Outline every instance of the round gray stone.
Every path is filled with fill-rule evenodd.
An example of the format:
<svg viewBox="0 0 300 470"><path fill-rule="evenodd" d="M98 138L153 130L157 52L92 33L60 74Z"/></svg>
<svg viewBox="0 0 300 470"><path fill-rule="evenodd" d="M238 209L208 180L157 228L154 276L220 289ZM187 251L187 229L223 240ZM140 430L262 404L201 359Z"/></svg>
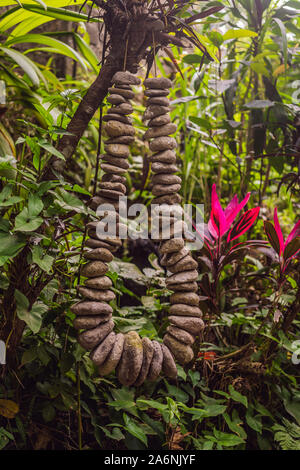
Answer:
<svg viewBox="0 0 300 470"><path fill-rule="evenodd" d="M101 261L91 261L84 265L81 270L81 275L85 277L96 277L104 275L108 270L108 268L107 264L106 264Z"/></svg>
<svg viewBox="0 0 300 470"><path fill-rule="evenodd" d="M170 315L183 316L190 316L202 318L202 312L199 307L195 306L191 306L186 304L174 304L170 306L169 313Z"/></svg>
<svg viewBox="0 0 300 470"><path fill-rule="evenodd" d="M153 162L168 163L172 164L176 163L176 153L175 155L174 151L168 150L157 153L149 155L148 158L149 162Z"/></svg>
<svg viewBox="0 0 300 470"><path fill-rule="evenodd" d="M198 274L197 270L190 270L192 271L187 271L179 273L174 274L167 278L166 283L170 286L174 284L189 283L197 280L198 276Z"/></svg>
<svg viewBox="0 0 300 470"><path fill-rule="evenodd" d="M104 262L110 262L113 260L113 256L110 252L109 250L102 248L95 248L97 249L90 250L86 252L84 252L84 257L87 259L92 260L96 260Z"/></svg>
<svg viewBox="0 0 300 470"><path fill-rule="evenodd" d="M180 316L175 316L175 315L168 318L171 324L172 324L179 328L183 329L196 336L197 335L203 330L205 326L203 320L200 318L196 317Z"/></svg>
<svg viewBox="0 0 300 470"><path fill-rule="evenodd" d="M163 358L163 354L160 343L154 340L152 343L154 351L153 357L150 366L149 371L147 376L147 380L155 382L159 376L162 369Z"/></svg>
<svg viewBox="0 0 300 470"><path fill-rule="evenodd" d="M129 150L129 146L125 144L105 144L105 150L107 153L117 157L126 158L128 158L130 153Z"/></svg>
<svg viewBox="0 0 300 470"><path fill-rule="evenodd" d="M176 132L177 128L176 124L170 123L168 124L157 127L152 127L148 129L144 135L144 139L147 140L152 139L150 138L155 138L163 136L168 136Z"/></svg>
<svg viewBox="0 0 300 470"><path fill-rule="evenodd" d="M198 306L199 304L199 297L196 293L190 292L179 292L172 294L170 297L170 303L173 304L186 304L192 306Z"/></svg>
<svg viewBox="0 0 300 470"><path fill-rule="evenodd" d="M117 366L121 358L122 352L123 352L124 342L125 336L121 333L120 333L115 336L113 346L110 352L104 361L99 367L99 372L100 376L104 376L110 374ZM98 356L102 355L102 357L104 356L103 352Z"/></svg>
<svg viewBox="0 0 300 470"><path fill-rule="evenodd" d="M75 329L79 330L83 329L86 330L97 327L99 324L104 323L110 320L112 316L110 313L109 315L101 316L81 316L74 319L73 325Z"/></svg>
<svg viewBox="0 0 300 470"><path fill-rule="evenodd" d="M170 378L174 379L178 376L178 371L175 363L174 358L168 347L164 344L161 344L161 348L163 353L163 357L162 370L164 375Z"/></svg>
<svg viewBox="0 0 300 470"><path fill-rule="evenodd" d="M145 337L142 338L143 352L143 361L139 375L135 383L134 384L135 387L141 386L144 382L146 380L154 353L154 348L152 342L149 338Z"/></svg>
<svg viewBox="0 0 300 470"><path fill-rule="evenodd" d="M92 289L103 290L109 289L112 285L112 282L110 278L106 276L103 276L99 277L92 278L85 280L85 286Z"/></svg>
<svg viewBox="0 0 300 470"><path fill-rule="evenodd" d="M164 343L170 350L179 364L183 365L187 364L192 361L192 360L194 356L192 348L188 345L176 340L175 338L168 334L166 334L163 341Z"/></svg>
<svg viewBox="0 0 300 470"><path fill-rule="evenodd" d="M90 289L79 285L78 290L79 294L83 295L82 296L92 300L98 301L109 302L115 299L115 295L113 291L109 290L104 290Z"/></svg>
<svg viewBox="0 0 300 470"><path fill-rule="evenodd" d="M115 343L115 340L116 336L114 332L110 332L106 337L100 344L95 347L95 349L91 352L90 357L94 364L99 367L103 364L107 357L110 353Z"/></svg>
<svg viewBox="0 0 300 470"><path fill-rule="evenodd" d="M191 334L186 331L182 329L171 325L167 329L167 333L174 337L174 338L182 343L189 344L187 345L191 345L194 343L195 339Z"/></svg>
<svg viewBox="0 0 300 470"><path fill-rule="evenodd" d="M163 254L171 253L176 252L180 250L184 247L184 240L182 239L177 238L173 239L163 242L160 248L160 252Z"/></svg>
<svg viewBox="0 0 300 470"><path fill-rule="evenodd" d="M156 152L162 151L165 150L172 150L177 147L177 143L175 139L172 137L162 136L164 137L158 137L152 140L149 145L151 151Z"/></svg>
<svg viewBox="0 0 300 470"><path fill-rule="evenodd" d="M152 119L148 122L148 127L154 127L161 126L167 124L171 122L170 113L162 115L156 117Z"/></svg>
<svg viewBox="0 0 300 470"><path fill-rule="evenodd" d="M107 322L101 324L95 328L91 329L79 334L78 339L79 342L82 347L87 350L92 350L113 330L114 326L114 323L111 319Z"/></svg>
<svg viewBox="0 0 300 470"><path fill-rule="evenodd" d="M125 335L125 339L123 353L117 369L117 374L119 382L125 386L130 386L134 384L138 377L140 372L143 361L143 344L141 339L136 331L131 331Z"/></svg>
<svg viewBox="0 0 300 470"><path fill-rule="evenodd" d="M163 77L155 77L151 78L147 78L144 82L144 86L147 88L154 89L160 89L171 88L172 86L172 82L170 79Z"/></svg>
<svg viewBox="0 0 300 470"><path fill-rule="evenodd" d="M106 303L102 302L88 301L80 301L71 307L71 311L75 314L79 316L84 315L105 315L112 314L113 310L111 306Z"/></svg>
<svg viewBox="0 0 300 470"><path fill-rule="evenodd" d="M111 137L116 137L120 136L125 135L133 136L135 134L135 130L133 126L120 122L112 120L113 121L108 121L105 125L105 130L107 134Z"/></svg>

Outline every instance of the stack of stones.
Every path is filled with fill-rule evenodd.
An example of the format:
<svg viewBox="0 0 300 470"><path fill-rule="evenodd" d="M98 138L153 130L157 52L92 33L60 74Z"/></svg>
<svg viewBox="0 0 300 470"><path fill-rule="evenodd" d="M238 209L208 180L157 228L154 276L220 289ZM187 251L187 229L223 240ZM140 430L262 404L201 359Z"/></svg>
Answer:
<svg viewBox="0 0 300 470"><path fill-rule="evenodd" d="M142 338L134 331L125 334L113 332L114 324L112 317L113 310L109 302L115 299L110 278L106 276L108 269L108 263L113 260L113 254L122 243L118 235L113 237L107 235L100 239L96 232L101 221L88 223L88 234L90 238L85 242L88 250L83 253L87 263L82 267L81 275L86 278L83 285L78 288L79 295L84 298L71 308L77 317L74 322L74 327L79 330L79 342L86 349L91 351L90 357L98 368L101 376L107 375L116 369L118 379L125 386L140 386L146 380L155 381L161 373L173 379L177 376L177 368L172 354L166 344L161 344L146 337ZM118 220L117 230L122 229L118 218L119 198L126 194L126 180L124 176L128 168L129 145L134 139L134 129L129 115L132 111L132 107L129 101L134 95L131 85L138 85L141 81L130 72L119 72L114 75L108 100L112 105L107 114L103 119L106 123L105 130L109 138L105 143L105 155L101 156L101 167L104 172L97 196L93 198L91 206L96 209L100 204L111 204L115 210L111 215ZM109 215L109 209L105 214L106 220Z"/></svg>
<svg viewBox="0 0 300 470"><path fill-rule="evenodd" d="M148 129L143 137L149 141L149 146L152 153L149 157L153 174L152 181L153 186L152 191L155 197L151 203L161 205L153 213L152 223L158 231L158 238L160 242L161 265L167 268L168 274L166 285L173 293L170 298L171 303L169 320L170 324L164 337L163 342L169 349L180 364L184 365L190 362L194 356L192 346L196 337L203 328L202 313L199 307L199 297L197 293L197 264L186 247L183 234L186 227L182 219L182 210L179 205L181 199L178 193L181 187L181 178L175 174L178 170L176 163L176 155L174 151L177 142L170 135L176 131L176 125L171 122L168 95L172 82L164 77L146 79L144 83L146 88L145 94L148 98L143 120L147 122ZM169 221L171 226L166 228L163 224L164 220Z"/></svg>

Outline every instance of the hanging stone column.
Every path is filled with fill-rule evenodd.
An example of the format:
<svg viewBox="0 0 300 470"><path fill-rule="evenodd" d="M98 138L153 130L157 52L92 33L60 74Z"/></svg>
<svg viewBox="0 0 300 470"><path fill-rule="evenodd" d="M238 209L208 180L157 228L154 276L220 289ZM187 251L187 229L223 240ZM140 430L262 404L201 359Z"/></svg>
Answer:
<svg viewBox="0 0 300 470"><path fill-rule="evenodd" d="M179 170L176 164L176 140L171 136L176 130L176 125L171 123L169 101L167 97L172 83L169 79L160 77L146 79L144 83L146 89L145 94L148 98L143 119L147 123L148 129L143 137L149 141L149 146L152 153L148 158L153 172L152 181L153 186L152 191L155 197L151 203L161 205L153 214L152 225L159 229L157 240L161 241L160 245L161 265L167 268L168 274L166 285L173 293L170 298L171 307L169 319L170 323L163 341L163 347L167 347L180 364L185 365L194 358L192 347L196 337L203 328L202 313L199 307L199 297L197 293L197 263L192 257L189 251L185 246L185 242L182 235L186 227L182 219L182 210L180 206L181 198L179 193L181 186L181 178L176 174ZM167 231L163 224L164 220L170 220L170 226ZM170 213L171 205L173 211Z"/></svg>

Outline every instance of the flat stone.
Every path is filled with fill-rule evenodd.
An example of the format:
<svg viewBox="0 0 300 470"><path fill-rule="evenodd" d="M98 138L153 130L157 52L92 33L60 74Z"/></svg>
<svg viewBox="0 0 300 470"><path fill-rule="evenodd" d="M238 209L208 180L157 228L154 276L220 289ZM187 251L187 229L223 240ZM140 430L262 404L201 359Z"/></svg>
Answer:
<svg viewBox="0 0 300 470"><path fill-rule="evenodd" d="M111 209L112 210L118 210L119 208L119 203L118 201L108 200L108 199L101 196L95 196L91 199L90 204L91 208L95 210L101 205L101 206L105 204L105 205L109 204L112 206Z"/></svg>
<svg viewBox="0 0 300 470"><path fill-rule="evenodd" d="M180 316L169 316L169 322L179 328L183 329L187 331L191 334L195 336L199 334L204 328L205 327L204 323L202 319L198 317Z"/></svg>
<svg viewBox="0 0 300 470"><path fill-rule="evenodd" d="M167 333L172 336L179 341L186 344L191 345L194 343L195 339L191 334L184 330L174 326L169 326L167 329Z"/></svg>
<svg viewBox="0 0 300 470"><path fill-rule="evenodd" d="M166 261L165 265L167 266L171 266L179 261L187 255L189 254L189 250L185 247L178 252L167 255L166 256Z"/></svg>
<svg viewBox="0 0 300 470"><path fill-rule="evenodd" d="M128 116L117 114L110 112L110 113L103 116L103 120L104 122L111 121L109 122L116 121L132 126L133 120L130 116Z"/></svg>
<svg viewBox="0 0 300 470"><path fill-rule="evenodd" d="M194 356L192 348L188 345L176 340L175 338L168 334L166 334L163 341L164 343L170 350L179 364L184 365L192 361L192 360Z"/></svg>
<svg viewBox="0 0 300 470"><path fill-rule="evenodd" d="M105 144L105 150L107 153L117 157L126 158L128 158L130 153L129 150L129 146L124 144Z"/></svg>
<svg viewBox="0 0 300 470"><path fill-rule="evenodd" d="M134 136L135 132L134 126L120 122L119 121L111 120L112 121L108 121L105 125L105 130L107 134L111 137L117 137L125 135L128 136Z"/></svg>
<svg viewBox="0 0 300 470"><path fill-rule="evenodd" d="M172 150L177 147L177 143L175 139L172 137L162 136L164 137L158 137L152 140L149 145L151 151L156 152L169 149L170 150Z"/></svg>
<svg viewBox="0 0 300 470"><path fill-rule="evenodd" d="M162 245L160 249L160 252L163 254L176 252L180 250L184 247L184 240L182 239L172 239L162 243Z"/></svg>
<svg viewBox="0 0 300 470"><path fill-rule="evenodd" d="M132 113L133 112L133 108L131 104L129 103L122 103L122 104L114 106L109 109L108 108L107 114L116 114L127 115Z"/></svg>
<svg viewBox="0 0 300 470"><path fill-rule="evenodd" d="M107 173L116 174L122 174L126 173L127 169L123 168L121 168L117 166L111 164L105 163L101 163L101 169Z"/></svg>
<svg viewBox="0 0 300 470"><path fill-rule="evenodd" d="M172 304L169 310L169 314L171 315L186 316L192 316L201 318L202 316L202 312L199 307L195 306L191 306L186 304Z"/></svg>
<svg viewBox="0 0 300 470"><path fill-rule="evenodd" d="M144 135L144 139L147 140L152 139L150 138L155 138L163 136L168 136L173 133L177 130L177 126L172 123L171 123L157 127L152 127L148 129Z"/></svg>
<svg viewBox="0 0 300 470"><path fill-rule="evenodd" d="M154 351L153 357L150 366L147 378L147 380L155 382L159 376L162 369L163 357L163 353L161 348L160 343L154 340L152 343Z"/></svg>
<svg viewBox="0 0 300 470"><path fill-rule="evenodd" d="M199 297L196 293L190 292L177 293L179 292L172 294L170 297L170 303L173 304L186 304L192 306L198 306L199 304Z"/></svg>
<svg viewBox="0 0 300 470"><path fill-rule="evenodd" d="M144 82L144 86L151 89L160 89L171 88L172 86L172 82L170 79L163 77L154 77L152 78L147 78Z"/></svg>
<svg viewBox="0 0 300 470"><path fill-rule="evenodd" d="M172 354L169 349L165 344L161 344L161 348L163 353L163 357L162 370L164 375L170 378L174 379L178 376L178 371Z"/></svg>
<svg viewBox="0 0 300 470"><path fill-rule="evenodd" d="M169 114L164 114L156 117L152 119L148 122L148 127L155 127L165 125L171 122L170 114L168 113Z"/></svg>
<svg viewBox="0 0 300 470"><path fill-rule="evenodd" d="M153 97L148 99L147 102L147 106L150 105L156 105L165 106L169 106L170 103L168 98L166 97L160 96L162 97Z"/></svg>
<svg viewBox="0 0 300 470"><path fill-rule="evenodd" d="M79 330L83 329L86 330L97 327L99 324L104 323L108 321L113 317L110 313L109 315L101 316L81 316L74 319L73 325L75 329Z"/></svg>
<svg viewBox="0 0 300 470"><path fill-rule="evenodd" d="M179 261L175 264L171 266L168 267L168 270L172 273L179 273L185 271L189 271L195 269L197 269L198 265L197 261L196 261L189 255L187 255L187 256Z"/></svg>
<svg viewBox="0 0 300 470"><path fill-rule="evenodd" d="M101 324L95 328L91 329L79 334L78 339L79 342L82 347L87 350L92 350L113 330L114 326L114 323L111 319L107 322Z"/></svg>
<svg viewBox="0 0 300 470"><path fill-rule="evenodd" d="M118 247L114 247L107 243L101 240L96 240L92 238L90 238L85 243L87 247L94 248L104 248L110 250L113 254L116 250L117 252Z"/></svg>
<svg viewBox="0 0 300 470"><path fill-rule="evenodd" d="M119 158L108 154L104 154L106 155L103 155L103 161L107 162L110 165L112 165L119 168L127 170L130 166L126 158Z"/></svg>
<svg viewBox="0 0 300 470"><path fill-rule="evenodd" d="M113 93L115 94L110 95L107 99L108 102L114 105L118 105L126 102L126 99L121 95L117 94Z"/></svg>
<svg viewBox="0 0 300 470"><path fill-rule="evenodd" d="M184 283L178 284L173 284L170 286L168 286L168 290L169 289L176 292L197 292L198 290L198 286L196 282L188 282Z"/></svg>
<svg viewBox="0 0 300 470"><path fill-rule="evenodd" d="M173 152L175 151L167 150L158 153L149 155L148 157L148 161L151 162L169 163L172 164L176 163L176 154Z"/></svg>
<svg viewBox="0 0 300 470"><path fill-rule="evenodd" d="M180 203L182 199L180 195L177 193L171 193L173 194L158 196L154 198L156 199L153 199L152 204L157 204L159 205L168 204L172 206Z"/></svg>
<svg viewBox="0 0 300 470"><path fill-rule="evenodd" d="M142 119L143 121L147 121L152 119L158 116L169 113L170 111L170 107L167 106L151 105L148 107L147 107L143 115Z"/></svg>
<svg viewBox="0 0 300 470"><path fill-rule="evenodd" d="M102 182L118 182L123 184L124 186L127 182L126 177L118 175L108 174L104 174L102 178Z"/></svg>
<svg viewBox="0 0 300 470"><path fill-rule="evenodd" d="M108 288L112 287L112 282L110 278L106 276L102 276L100 277L90 278L85 280L85 286L91 289L103 290L110 289ZM102 248L99 249L102 250Z"/></svg>
<svg viewBox="0 0 300 470"><path fill-rule="evenodd" d="M107 140L106 143L107 144L130 144L134 142L135 138L134 136L129 136L123 135L121 136L112 138Z"/></svg>
<svg viewBox="0 0 300 470"><path fill-rule="evenodd" d="M167 96L169 94L169 90L167 89L147 89L146 91L145 89L144 95L148 97L152 97Z"/></svg>
<svg viewBox="0 0 300 470"><path fill-rule="evenodd" d="M126 194L126 186L121 183L117 182L102 182L99 184L99 188L102 190L111 190L120 192L124 194Z"/></svg>
<svg viewBox="0 0 300 470"><path fill-rule="evenodd" d="M106 262L108 263L112 261L113 260L113 256L110 252L109 250L102 248L96 248L98 249L91 250L87 252L84 253L84 257L87 259L92 260L96 260ZM107 279L109 278L105 278L103 279Z"/></svg>
<svg viewBox="0 0 300 470"><path fill-rule="evenodd" d="M106 336L106 337L100 344L96 346L94 350L91 352L90 357L94 364L99 367L103 364L110 353L115 343L116 335L113 331Z"/></svg>
<svg viewBox="0 0 300 470"><path fill-rule="evenodd" d="M115 295L113 291L109 290L102 290L90 289L82 286L78 286L78 291L82 296L92 300L98 301L109 302L115 299Z"/></svg>
<svg viewBox="0 0 300 470"><path fill-rule="evenodd" d="M106 357L103 363L99 367L99 372L100 376L104 376L110 374L117 366L121 358L123 350L125 336L121 333L114 336L114 343L112 349ZM102 354L102 357L106 354L100 351L99 358Z"/></svg>
<svg viewBox="0 0 300 470"><path fill-rule="evenodd" d="M134 384L138 377L140 372L143 361L143 344L141 339L136 331L131 331L125 335L125 339L123 353L117 369L117 373L118 379L121 384L125 386L130 386Z"/></svg>
<svg viewBox="0 0 300 470"><path fill-rule="evenodd" d="M168 185L155 184L152 189L152 194L156 196L160 196L168 194L176 193L181 190L181 185L179 184L172 184L174 185L166 184Z"/></svg>
<svg viewBox="0 0 300 470"><path fill-rule="evenodd" d="M119 200L119 198L124 196L124 193L119 191L110 190L106 189L100 189L98 193L102 196L105 197L116 200Z"/></svg>
<svg viewBox="0 0 300 470"><path fill-rule="evenodd" d="M87 301L80 301L71 307L71 311L75 314L79 316L86 315L90 316L91 315L107 315L112 314L113 310L111 306L108 304L103 302Z"/></svg>
<svg viewBox="0 0 300 470"><path fill-rule="evenodd" d="M166 281L167 285L170 286L174 284L180 284L192 282L197 280L198 276L198 274L197 270L190 270L192 271L187 271L174 274L167 278Z"/></svg>
<svg viewBox="0 0 300 470"><path fill-rule="evenodd" d="M116 84L117 85L140 85L141 81L138 77L131 73L127 71L117 71L112 78L112 83Z"/></svg>
<svg viewBox="0 0 300 470"><path fill-rule="evenodd" d="M158 184L167 185L180 184L180 186L182 181L181 178L179 176L171 174L159 173L157 174L155 174L152 179L152 182L154 185Z"/></svg>
<svg viewBox="0 0 300 470"><path fill-rule="evenodd" d="M153 162L151 168L154 173L167 173L165 174L175 173L179 171L179 168L175 165L169 164L167 163Z"/></svg>
<svg viewBox="0 0 300 470"><path fill-rule="evenodd" d="M85 277L96 277L104 275L108 270L108 265L100 261L91 261L83 266L81 270L81 275Z"/></svg>
<svg viewBox="0 0 300 470"><path fill-rule="evenodd" d="M115 94L120 95L128 99L130 99L134 98L135 94L131 89L127 89L116 87L111 87L107 89L111 95Z"/></svg>
<svg viewBox="0 0 300 470"><path fill-rule="evenodd" d="M145 337L142 338L143 352L143 360L139 375L135 383L134 384L135 387L141 386L143 384L147 377L151 363L154 353L154 348L152 342L149 338Z"/></svg>

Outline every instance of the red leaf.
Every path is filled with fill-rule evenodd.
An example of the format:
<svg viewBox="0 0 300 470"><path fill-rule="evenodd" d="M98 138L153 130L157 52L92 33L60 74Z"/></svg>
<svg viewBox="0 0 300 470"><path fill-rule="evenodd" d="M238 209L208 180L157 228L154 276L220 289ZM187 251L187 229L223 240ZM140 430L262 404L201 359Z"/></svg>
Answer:
<svg viewBox="0 0 300 470"><path fill-rule="evenodd" d="M230 232L229 233L227 238L227 242L229 242L240 237L242 235L247 231L248 231L255 221L258 216L260 209L260 207L256 207L245 212L245 213L234 226Z"/></svg>
<svg viewBox="0 0 300 470"><path fill-rule="evenodd" d="M281 248L280 245L280 241L278 237L278 235L272 223L268 221L265 221L264 226L265 232L271 245L278 255L280 255Z"/></svg>
<svg viewBox="0 0 300 470"><path fill-rule="evenodd" d="M285 261L286 262L292 258L299 252L300 248L300 237L296 237L298 238L295 238L287 244L284 250L283 256Z"/></svg>

